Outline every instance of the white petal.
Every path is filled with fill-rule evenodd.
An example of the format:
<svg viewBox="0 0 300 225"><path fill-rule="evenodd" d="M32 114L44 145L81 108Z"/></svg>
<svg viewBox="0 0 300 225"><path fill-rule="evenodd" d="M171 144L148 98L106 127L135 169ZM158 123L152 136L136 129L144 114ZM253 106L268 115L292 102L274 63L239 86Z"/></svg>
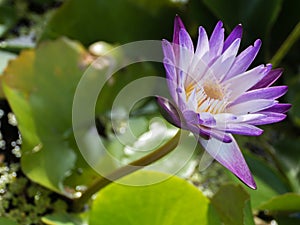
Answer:
<svg viewBox="0 0 300 225"><path fill-rule="evenodd" d="M201 59L203 55L209 51L209 43L207 34L204 28L203 27L199 27L199 33L197 45L195 54L198 59Z"/></svg>
<svg viewBox="0 0 300 225"><path fill-rule="evenodd" d="M228 71L231 67L235 59L235 57L238 51L240 43L240 39L236 39L230 46L214 63L210 68L213 71L216 78L219 78L219 80L223 80L224 76L226 75Z"/></svg>
<svg viewBox="0 0 300 225"><path fill-rule="evenodd" d="M194 89L190 95L187 102L188 108L188 109L192 110L196 112L197 110L198 103L197 101L196 90Z"/></svg>
<svg viewBox="0 0 300 225"><path fill-rule="evenodd" d="M243 93L253 86L258 82L266 75L269 70L269 68L262 65L260 66L256 67L239 75L225 81L224 84L231 92L231 101L232 101L238 97Z"/></svg>
<svg viewBox="0 0 300 225"><path fill-rule="evenodd" d="M194 54L193 48L193 44L191 40L189 35L186 30L182 29L181 31L180 29L179 43L181 44L179 48L179 69L185 72L186 73L188 73L188 68L190 67Z"/></svg>
<svg viewBox="0 0 300 225"><path fill-rule="evenodd" d="M245 102L231 106L227 108L226 107L226 112L231 113L237 114L239 115L244 114L248 114L252 113L257 112L270 107L279 102L274 100L259 99L257 100L256 100Z"/></svg>

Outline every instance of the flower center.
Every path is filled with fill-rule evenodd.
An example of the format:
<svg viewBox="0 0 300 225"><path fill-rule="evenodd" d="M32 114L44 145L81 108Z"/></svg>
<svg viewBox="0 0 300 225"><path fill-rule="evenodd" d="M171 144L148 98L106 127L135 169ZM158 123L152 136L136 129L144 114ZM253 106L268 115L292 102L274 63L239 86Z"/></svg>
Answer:
<svg viewBox="0 0 300 225"><path fill-rule="evenodd" d="M216 82L209 80L208 80L204 83L203 88L203 89L208 98L222 100L224 97L223 91L220 85Z"/></svg>
<svg viewBox="0 0 300 225"><path fill-rule="evenodd" d="M226 97L226 90L220 85L218 81L214 79L210 79L203 82L202 85L196 85L195 83L191 83L186 87L186 91L187 101L191 96L191 94L195 89L196 93L196 100L198 104L196 107L196 111L201 112L208 112L214 114L223 113L228 103L228 99Z"/></svg>

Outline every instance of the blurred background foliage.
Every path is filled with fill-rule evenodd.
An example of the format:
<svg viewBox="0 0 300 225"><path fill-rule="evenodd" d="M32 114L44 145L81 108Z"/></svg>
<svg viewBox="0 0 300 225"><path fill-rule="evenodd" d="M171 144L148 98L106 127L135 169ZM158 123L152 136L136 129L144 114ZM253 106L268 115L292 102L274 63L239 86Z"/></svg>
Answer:
<svg viewBox="0 0 300 225"><path fill-rule="evenodd" d="M174 224L222 224L235 225L268 224L291 225L300 223L300 69L299 59L300 45L299 41L300 1L295 0L111 0L0 0L0 109L1 122L0 159L0 225L37 224L77 225L82 224ZM253 65L271 62L276 67L283 67L285 72L277 84L289 85L289 93L280 101L294 104L286 120L275 125L264 126L265 133L259 137L237 137L240 146L253 173L259 189L254 191L244 186L219 164L214 163L204 171L199 172L197 165L202 155L202 150L198 148L184 168L177 175L182 178L173 178L159 185L137 188L135 192L130 188L115 184L109 186L99 193L94 201L90 201L80 213L72 210L73 199L79 197L99 176L84 160L76 144L72 129L72 103L76 87L83 73L95 59L114 47L133 41L172 39L173 19L176 14L180 15L192 37L196 42L198 26L203 25L209 34L218 20L222 20L228 34L239 22L244 27L242 49L251 44L258 38L262 39L263 46ZM112 121L108 114L115 96L129 82L141 77L156 74L164 76L163 65L140 63L119 71L106 85L99 96L96 108L96 127L92 127L87 140L93 145L93 139L100 137L109 151L122 162L127 163L139 156L127 150L141 145L138 141L153 132L167 134L170 139L177 129L165 122L163 127L152 118L160 118L159 110L152 98L137 103L130 119L131 130L138 138L134 141L128 141L126 145L119 143L116 134L126 139L129 129L122 119L114 122L119 124L119 130L112 131L111 126ZM188 136L184 144L178 147L182 155L162 161L158 169L162 172L172 171L193 143L193 137ZM137 179L141 176L146 178L167 176L163 173L153 172L141 172L124 179ZM94 65L98 71L105 67L105 60L103 65ZM152 137L146 140L155 143L156 139ZM99 159L99 163L110 163L103 159ZM192 182L197 189L186 182Z"/></svg>

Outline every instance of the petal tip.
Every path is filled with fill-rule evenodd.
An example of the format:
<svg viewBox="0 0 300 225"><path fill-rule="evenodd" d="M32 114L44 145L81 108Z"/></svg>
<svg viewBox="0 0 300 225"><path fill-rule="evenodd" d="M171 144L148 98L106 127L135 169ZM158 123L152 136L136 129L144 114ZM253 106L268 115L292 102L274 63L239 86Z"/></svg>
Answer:
<svg viewBox="0 0 300 225"><path fill-rule="evenodd" d="M259 39L257 39L254 43L255 48L256 47L260 47L262 43L263 42Z"/></svg>
<svg viewBox="0 0 300 225"><path fill-rule="evenodd" d="M185 27L181 19L178 15L176 15L174 21L174 26L173 39L173 43L178 44L179 44L179 33L181 29L185 29Z"/></svg>
<svg viewBox="0 0 300 225"><path fill-rule="evenodd" d="M256 182L255 182L253 177L251 173L249 170L250 173L248 174L241 175L241 174L234 173L237 178L241 181L248 187L254 190L258 189L257 188Z"/></svg>
<svg viewBox="0 0 300 225"><path fill-rule="evenodd" d="M223 22L220 20L219 20L216 25L216 27L223 27Z"/></svg>
<svg viewBox="0 0 300 225"><path fill-rule="evenodd" d="M252 182L247 184L246 182L246 184L248 187L254 190L257 190L257 186L254 180Z"/></svg>

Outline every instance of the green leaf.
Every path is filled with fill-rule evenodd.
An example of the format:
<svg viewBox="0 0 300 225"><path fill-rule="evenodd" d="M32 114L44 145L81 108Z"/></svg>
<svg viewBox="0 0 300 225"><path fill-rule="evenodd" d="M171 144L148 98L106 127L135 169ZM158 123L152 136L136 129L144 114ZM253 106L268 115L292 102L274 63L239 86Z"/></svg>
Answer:
<svg viewBox="0 0 300 225"><path fill-rule="evenodd" d="M155 172L145 171L140 171L123 178L123 182L146 181L150 182L156 180L157 178L161 179L165 178L166 180L162 182L147 186L127 186L114 183L108 186L99 192L93 203L89 219L89 225L121 225L147 225L159 225L164 224L175 225L179 224L192 225L200 224L203 225L207 224L207 216L209 205L209 200L195 187L189 183L177 177L172 177L168 179L169 175Z"/></svg>
<svg viewBox="0 0 300 225"><path fill-rule="evenodd" d="M131 82L143 77L151 75L158 73L150 63L138 63L136 64L130 65L118 72L114 74L109 80L103 87L99 95L98 101L97 101L95 110L98 115L111 110L113 104L116 97L125 86ZM153 84L149 84L147 88L152 89L150 88L155 88ZM121 108L121 105L117 106ZM121 51L119 54L122 55ZM98 72L95 73L99 73L99 69ZM126 103L123 104L126 105ZM142 87L145 88L147 87Z"/></svg>
<svg viewBox="0 0 300 225"><path fill-rule="evenodd" d="M4 92L17 118L19 128L22 135L22 156L21 161L23 171L30 179L55 191L67 194L63 186L63 182L67 173L75 166L76 158L81 157L78 149L74 148L72 132L71 116L72 108L72 101L76 86L82 74L80 67L80 60L84 51L82 47L77 43L64 39L60 39L55 41L41 44L36 50L29 50L22 52L20 56L9 65L3 77ZM64 54L60 53L63 48Z"/></svg>
<svg viewBox="0 0 300 225"><path fill-rule="evenodd" d="M295 214L296 215L276 215L274 216L277 223L277 224L282 225L293 225L300 224L300 220L299 215Z"/></svg>
<svg viewBox="0 0 300 225"><path fill-rule="evenodd" d="M300 127L300 94L299 90L300 80L300 74L297 74L289 73L285 76L287 84L289 88L289 90L287 94L287 98L288 102L292 104L292 106L293 106L289 112L289 114L294 123L297 127Z"/></svg>
<svg viewBox="0 0 300 225"><path fill-rule="evenodd" d="M287 177L288 177L292 187L293 191L298 192L299 194L300 186L300 165L299 144L299 138L286 137L277 142L274 147L278 161L283 165L283 168Z"/></svg>
<svg viewBox="0 0 300 225"><path fill-rule="evenodd" d="M41 39L52 38L56 38L63 35L78 40L87 45L100 40L106 41L112 43L124 43L138 40L161 39L170 35L172 31L174 17L177 11L176 8L177 5L167 0L163 1L127 0L112 0L108 1L102 0L91 0L87 1L77 0L71 0L65 2L54 14L46 26Z"/></svg>
<svg viewBox="0 0 300 225"><path fill-rule="evenodd" d="M300 210L300 194L294 193L288 193L278 196L275 197L266 202L258 207L262 210L279 211L290 211L299 212Z"/></svg>
<svg viewBox="0 0 300 225"><path fill-rule="evenodd" d="M0 7L0 37L1 37L6 34L8 30L12 28L16 23L18 18L16 11L14 7L6 6L7 5L3 5L1 6Z"/></svg>
<svg viewBox="0 0 300 225"><path fill-rule="evenodd" d="M290 190L286 182L278 172L269 166L266 162L261 159L250 154L245 152L244 155L247 162L251 170L257 185L257 190L254 190L247 188L247 192L250 194L252 207L255 209L259 208L260 205L273 197L290 191ZM229 175L235 182L240 183L238 179L230 173L228 173Z"/></svg>
<svg viewBox="0 0 300 225"><path fill-rule="evenodd" d="M72 214L62 213L55 213L57 214L52 214L42 217L42 222L48 225L82 225L86 224L81 218L76 215Z"/></svg>
<svg viewBox="0 0 300 225"><path fill-rule="evenodd" d="M15 57L16 59L16 55L12 53L4 51L1 51L0 49L0 75L1 75L7 66L10 60L14 59ZM4 94L2 88L0 88L0 97L3 98L4 96Z"/></svg>
<svg viewBox="0 0 300 225"><path fill-rule="evenodd" d="M215 208L219 215L222 221L227 225L254 225L250 202L250 197L246 191L239 185L228 184L221 187L217 193L212 198L211 202Z"/></svg>
<svg viewBox="0 0 300 225"><path fill-rule="evenodd" d="M283 0L257 0L253 1L243 0L242 1L238 0L225 0L221 1L217 0L203 0L204 4L221 20L227 25L227 28L232 28L238 24L242 23L248 36L252 40L255 38L261 38L263 34L265 37L270 30L272 26L276 20L281 8Z"/></svg>
<svg viewBox="0 0 300 225"><path fill-rule="evenodd" d="M279 15L277 20L270 34L270 39L271 45L274 49L272 53L276 53L275 52L281 45L286 39L291 32L299 21L300 19L299 15L300 1L296 0L291 0L287 1L283 1L282 8ZM298 63L296 62L298 57L299 51L299 40L298 43L295 47L291 48L286 56L284 64L285 70L287 72L287 68L286 64L289 64L293 66ZM290 75L285 75L285 77L290 77Z"/></svg>
<svg viewBox="0 0 300 225"><path fill-rule="evenodd" d="M2 217L0 217L0 225L18 225L18 223L10 219Z"/></svg>

